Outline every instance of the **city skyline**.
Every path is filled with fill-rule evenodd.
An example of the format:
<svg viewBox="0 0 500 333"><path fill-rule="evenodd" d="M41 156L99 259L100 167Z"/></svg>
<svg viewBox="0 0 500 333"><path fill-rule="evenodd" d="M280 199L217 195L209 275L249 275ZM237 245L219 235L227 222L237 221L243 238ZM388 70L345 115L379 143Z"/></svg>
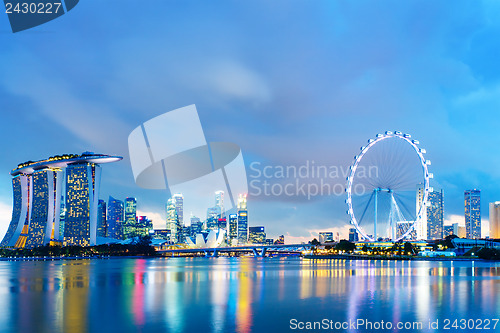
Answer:
<svg viewBox="0 0 500 333"><path fill-rule="evenodd" d="M140 189L135 186L128 159L127 138L132 130L146 121L169 110L196 103L207 141L234 142L240 146L249 176L253 174L249 167L252 162L275 166L298 166L310 161L347 170L354 154L369 137L386 130L398 130L414 134L427 149L435 177L433 186L444 189L446 196L445 223L464 222L463 190L480 187L485 204L500 200L500 174L496 167L500 160L495 151L500 72L496 69L498 38L492 38L499 27L496 17L500 6L493 1L454 2L452 12L446 3L419 2L349 3L318 2L290 7L280 1L276 3L229 3L216 9L202 4L194 8L181 4L171 7L163 2L156 10L148 9L149 19L139 17L127 26L109 25L104 17L89 5L80 4L77 11L29 31L0 37L5 45L1 57L0 104L7 127L3 133L3 158L0 164L0 226L7 229L13 201L8 170L19 161L41 158L63 151L104 151L125 157L124 162L112 166L113 174L102 187L103 199L111 195L123 198L132 195L145 204L140 214L164 218L165 193ZM301 240L326 229L346 235L349 227L342 197L316 196L310 200L300 196L250 196L255 212L254 220L275 233L286 227L291 237ZM63 67L51 50L63 50L71 60L71 68ZM122 4L119 15L134 16L137 10L130 4ZM57 31L55 39L41 40L36 32ZM206 207L203 202L185 202L186 217L192 212L187 206ZM75 29L89 21L97 22L84 33ZM487 205L482 205L482 226L488 221ZM5 16L0 23L7 32L10 28ZM182 37L172 30L173 25L186 32ZM103 11L116 9L109 3L102 3ZM208 20L207 24L192 26L191 21ZM245 18L236 22L232 18L235 11ZM130 40L138 42L141 46L130 50ZM109 33L102 34L99 25L106 25ZM380 47L373 43L383 41Z"/></svg>

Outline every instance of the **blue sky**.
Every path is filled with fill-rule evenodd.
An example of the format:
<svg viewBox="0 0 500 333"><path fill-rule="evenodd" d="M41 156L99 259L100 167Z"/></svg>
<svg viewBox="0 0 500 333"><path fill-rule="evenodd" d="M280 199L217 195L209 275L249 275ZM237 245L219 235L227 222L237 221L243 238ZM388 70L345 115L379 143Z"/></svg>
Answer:
<svg viewBox="0 0 500 333"><path fill-rule="evenodd" d="M104 167L101 198L137 196L140 210L158 219L162 218L166 198L164 192L139 189L135 184L128 158L127 137L132 130L145 121L170 110L196 103L208 141L226 141L240 144L247 166L256 161L268 165L299 165L312 160L319 164L348 167L360 146L377 133L395 129L413 134L427 150L435 177L434 185L445 190L445 213L448 221L463 220L463 190L470 188L481 188L483 218L488 219L487 202L500 200L500 156L497 152L500 136L500 4L496 1L220 1L171 1L85 0L63 17L36 28L15 34L11 34L6 15L0 15L0 110L2 117L0 175L0 229L9 223L12 198L9 171L20 162L68 152L94 151L125 156L122 162ZM319 230L344 230L348 221L343 197L319 196L309 200L299 197L251 197L249 197L250 225L265 225L270 237L285 233L292 237L307 237Z"/></svg>

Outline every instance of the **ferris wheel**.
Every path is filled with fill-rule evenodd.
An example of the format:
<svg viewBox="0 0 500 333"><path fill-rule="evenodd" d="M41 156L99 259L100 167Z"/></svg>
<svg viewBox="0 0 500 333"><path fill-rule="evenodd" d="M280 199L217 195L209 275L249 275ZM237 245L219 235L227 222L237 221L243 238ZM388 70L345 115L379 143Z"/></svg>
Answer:
<svg viewBox="0 0 500 333"><path fill-rule="evenodd" d="M428 170L428 166L432 163L424 157L425 149L419 147L419 141L412 139L411 135L396 131L388 131L369 140L367 145L362 147L359 155L355 156L347 181L347 197L346 201L351 222L364 240L375 241L382 239L396 241L404 239L424 239L426 235L426 224L422 222L426 215L426 207L429 194L433 189L428 185L433 176Z"/></svg>

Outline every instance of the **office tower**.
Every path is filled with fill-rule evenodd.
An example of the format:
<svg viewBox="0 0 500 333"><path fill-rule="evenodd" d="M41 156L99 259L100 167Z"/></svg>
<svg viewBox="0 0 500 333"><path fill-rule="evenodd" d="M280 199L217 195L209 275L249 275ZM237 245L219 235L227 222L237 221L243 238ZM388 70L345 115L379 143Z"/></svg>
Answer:
<svg viewBox="0 0 500 333"><path fill-rule="evenodd" d="M238 232L238 228L237 230L238 223L238 219L237 214L231 214L228 216L229 220L228 243L233 245L233 241L234 239L236 243Z"/></svg>
<svg viewBox="0 0 500 333"><path fill-rule="evenodd" d="M498 202L490 203L489 206L489 225L490 231L489 235L490 239L500 239L500 201L496 201Z"/></svg>
<svg viewBox="0 0 500 333"><path fill-rule="evenodd" d="M457 235L458 237L459 232L459 228L458 223L453 223L453 224L448 226L444 226L444 237L451 235Z"/></svg>
<svg viewBox="0 0 500 333"><path fill-rule="evenodd" d="M218 219L221 213L220 208L220 207L215 206L217 207L212 207L207 209L207 220L206 218L207 229L212 230L217 230L218 228Z"/></svg>
<svg viewBox="0 0 500 333"><path fill-rule="evenodd" d="M459 238L466 238L466 227L459 226L458 229L458 234L457 234Z"/></svg>
<svg viewBox="0 0 500 333"><path fill-rule="evenodd" d="M285 244L284 237L284 235L280 235L276 241L273 243L276 245L281 245Z"/></svg>
<svg viewBox="0 0 500 333"><path fill-rule="evenodd" d="M59 155L35 162L31 161L19 164L11 173L13 180L14 205L12 219L1 245L12 247L35 247L49 243L60 243L62 239L65 245L94 245L96 240L97 224L97 205L101 171L98 164L120 161L120 157L85 152L80 155Z"/></svg>
<svg viewBox="0 0 500 333"><path fill-rule="evenodd" d="M249 231L248 242L251 244L265 244L266 235L264 226L258 226L256 227L249 227Z"/></svg>
<svg viewBox="0 0 500 333"><path fill-rule="evenodd" d="M97 229L97 237L107 237L107 213L106 202L103 200L99 200L98 203L98 212L97 216L98 220Z"/></svg>
<svg viewBox="0 0 500 333"><path fill-rule="evenodd" d="M415 221L414 229L416 232L416 238L419 240L427 240L428 238L428 228L427 211L426 207L422 207L422 215L420 220L419 221ZM419 188L417 192L416 205L416 215L418 215L418 210L420 209L423 204L423 196L424 192L423 188Z"/></svg>
<svg viewBox="0 0 500 333"><path fill-rule="evenodd" d="M191 218L191 225L190 223L191 229L191 236L195 236L196 234L200 234L202 231L202 223L200 219L200 218L194 216L192 217Z"/></svg>
<svg viewBox="0 0 500 333"><path fill-rule="evenodd" d="M351 242L355 242L359 241L358 233L356 229L357 228L350 228L349 231L349 241Z"/></svg>
<svg viewBox="0 0 500 333"><path fill-rule="evenodd" d="M320 243L333 242L334 240L333 232L320 232L319 235L319 241Z"/></svg>
<svg viewBox="0 0 500 333"><path fill-rule="evenodd" d="M136 235L139 236L149 236L153 229L153 222L146 216L139 216L136 231Z"/></svg>
<svg viewBox="0 0 500 333"><path fill-rule="evenodd" d="M238 222L237 231L238 229L238 245L245 245L248 241L248 219L247 202L247 198L246 194L240 194L238 200L237 208Z"/></svg>
<svg viewBox="0 0 500 333"><path fill-rule="evenodd" d="M428 194L427 219L427 231L428 239L434 240L443 238L444 207L444 197L443 190L439 191L434 190Z"/></svg>
<svg viewBox="0 0 500 333"><path fill-rule="evenodd" d="M178 203L179 198L175 194L172 198L168 199L166 207L167 218L166 223L166 229L170 231L170 241L173 243L177 243L182 241L182 228L179 219L179 201Z"/></svg>
<svg viewBox="0 0 500 333"><path fill-rule="evenodd" d="M224 192L222 191L218 191L216 192L215 193L215 207L218 207L219 211L219 218L221 218L225 217L224 204Z"/></svg>
<svg viewBox="0 0 500 333"><path fill-rule="evenodd" d="M123 229L124 215L124 205L123 201L114 198L109 196L108 202L107 213L107 223L108 229L107 231L108 237L115 239L123 239L123 232L122 227Z"/></svg>
<svg viewBox="0 0 500 333"><path fill-rule="evenodd" d="M184 226L183 213L183 195L181 194L175 194L174 193L173 198L175 201L175 206L178 218L179 224L179 226Z"/></svg>
<svg viewBox="0 0 500 333"><path fill-rule="evenodd" d="M223 218L219 218L218 221L218 229L222 229L226 230L227 233L227 220L224 216Z"/></svg>
<svg viewBox="0 0 500 333"><path fill-rule="evenodd" d="M123 230L123 238L125 239L132 238L137 236L137 200L131 197L125 198L125 208Z"/></svg>
<svg viewBox="0 0 500 333"><path fill-rule="evenodd" d="M465 213L465 218L466 238L471 239L477 239L481 238L481 223L480 200L480 190L472 189L474 190L466 190L464 193L465 201L464 199Z"/></svg>

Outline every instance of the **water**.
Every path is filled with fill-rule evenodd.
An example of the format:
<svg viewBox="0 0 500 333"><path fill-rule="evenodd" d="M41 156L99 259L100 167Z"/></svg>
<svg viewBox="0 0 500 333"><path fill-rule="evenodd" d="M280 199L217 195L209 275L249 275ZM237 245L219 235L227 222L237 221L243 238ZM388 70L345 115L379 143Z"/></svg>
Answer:
<svg viewBox="0 0 500 333"><path fill-rule="evenodd" d="M444 319L491 319L500 317L500 263L468 262L305 260L298 258L160 258L156 259L122 259L12 262L0 261L0 331L5 332L276 332L290 331L291 320L306 322L320 321L324 319L341 322L360 319L373 322L422 322L422 332L468 332L468 330L443 330ZM365 332L375 330L351 328L331 331ZM439 330L428 329L429 322L438 319ZM493 331L491 323L489 332L500 332L500 323ZM418 330L399 330L403 332L413 332Z"/></svg>

